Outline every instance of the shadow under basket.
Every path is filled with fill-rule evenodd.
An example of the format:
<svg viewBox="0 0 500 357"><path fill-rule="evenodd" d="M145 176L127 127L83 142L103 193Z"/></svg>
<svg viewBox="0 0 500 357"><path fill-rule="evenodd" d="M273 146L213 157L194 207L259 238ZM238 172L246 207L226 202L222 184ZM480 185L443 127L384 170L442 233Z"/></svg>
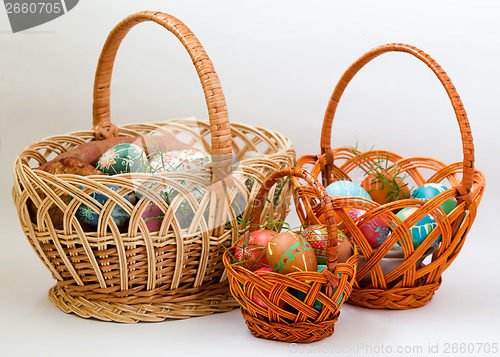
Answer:
<svg viewBox="0 0 500 357"><path fill-rule="evenodd" d="M366 53L350 66L339 81L330 99L323 123L321 138L321 154L300 156L296 166L307 170L316 178L321 177L322 184L326 187L335 181L343 180L361 182L378 167L383 157L385 174L404 178L406 184L411 183L418 187L430 182L447 186L446 190L427 200L408 197L403 199L381 202L373 199L335 196L332 201L336 218L341 224L347 237L353 239L358 248L363 265L358 266L355 282L348 303L371 308L407 309L422 307L432 298L442 281L441 276L457 256L474 221L484 191L485 181L484 175L474 168L474 147L467 115L455 88L446 73L430 56L415 47L403 44L388 44L376 48ZM424 157L413 157L405 158L387 150L370 150L363 152L351 147L331 148L331 133L334 116L342 94L350 81L361 68L379 55L393 51L411 54L426 64L436 75L444 87L451 101L460 130L463 150L463 161L448 165L436 159ZM323 214L321 207L310 188L294 180L294 198L296 210L302 224L307 225L322 224ZM361 230L376 219L380 219L390 228L390 233L378 248L373 249ZM413 244L411 228L428 215L435 221L435 227L420 244ZM393 266L387 271L387 266L395 243L401 246L399 262L392 261ZM442 205L449 200L456 200L456 205L451 212L444 212ZM401 209L412 209L411 215L402 220L396 215ZM353 208L363 211L356 217L350 214Z"/></svg>
<svg viewBox="0 0 500 357"><path fill-rule="evenodd" d="M49 293L50 300L64 312L72 312L82 317L119 322L160 321L170 318L186 318L231 310L238 305L231 295L222 259L223 253L245 229L236 219L248 220L253 200L266 177L276 169L294 164L295 156L291 141L279 133L259 127L229 123L225 100L219 80L211 62L200 43L189 29L175 17L157 12L141 12L127 17L112 30L104 46L98 63L94 86L93 131L81 131L47 138L34 143L21 152L15 161L13 197L23 231L34 250L57 282ZM190 55L202 85L209 116L208 121L185 119L117 126L110 123L110 80L115 56L122 40L131 28L144 21L152 21L172 32L181 42ZM181 141L189 147L205 151L211 156L211 164L199 168L153 174L145 173L124 173L111 176L98 173L86 176L71 174L54 174L38 168L88 142L94 145L107 138L126 139L144 138L150 135L161 135ZM273 190L274 199L264 211L278 222L288 214L291 198L291 181ZM157 208L161 218L156 230L150 229L145 213L149 206ZM89 215L89 208L99 217L96 225L89 225L76 214L80 210ZM114 219L114 212L122 212L127 219L120 223ZM163 193L166 189L175 191L176 195L166 200Z"/></svg>

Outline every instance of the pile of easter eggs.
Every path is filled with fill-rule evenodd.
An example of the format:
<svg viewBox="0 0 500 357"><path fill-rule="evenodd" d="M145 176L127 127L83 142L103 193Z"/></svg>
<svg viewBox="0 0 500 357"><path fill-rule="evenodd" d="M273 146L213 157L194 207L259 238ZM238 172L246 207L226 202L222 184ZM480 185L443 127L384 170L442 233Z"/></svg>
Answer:
<svg viewBox="0 0 500 357"><path fill-rule="evenodd" d="M391 189L381 184L381 180L370 175L360 185L348 180L340 180L332 183L326 187L326 192L333 197L357 197L374 201L382 205L386 203L409 198L420 199L424 201L428 201L449 188L439 183L427 183L418 187L412 192L408 188L404 182L398 178L391 180L391 184L398 185L398 189ZM373 248L379 247L389 236L393 229L382 217L378 216L367 221L363 219L363 223L359 224L359 229L368 243ZM408 227L412 240L414 248L417 248L437 225L436 221L429 213L412 226ZM397 217L403 222L414 213L418 209L415 207L407 207L395 212ZM440 206L444 213L447 215L455 208L457 202L455 198L450 198ZM350 217L355 221L366 213L366 211L355 207L350 208L345 208ZM341 228L345 228L340 217L336 214L337 222ZM433 244L442 240L440 235ZM398 239L397 244L401 245L403 243ZM353 207L356 203L356 199L353 199Z"/></svg>
<svg viewBox="0 0 500 357"><path fill-rule="evenodd" d="M188 170L205 166L211 162L211 156L206 152L195 149L186 149L147 154L145 149L133 143L120 143L110 148L99 157L95 167L107 175L114 175L130 173L142 173L159 174L167 172ZM160 230L165 214L158 204L152 201L147 204L142 216L149 231L153 232ZM84 204L80 204L75 215L79 220L92 227L97 227L99 220L99 214L93 209ZM124 226L131 218L123 207L116 204L110 215L116 226ZM102 205L110 204L110 194L103 192L92 192L90 197ZM160 195L169 205L171 200L178 192L170 188L165 188ZM137 192L121 196L132 205L137 203L142 196ZM111 191L117 192L120 188L114 184L106 187ZM202 192L198 195L200 200L204 193L201 187L196 192ZM188 226L187 217L177 217L184 218L184 226Z"/></svg>
<svg viewBox="0 0 500 357"><path fill-rule="evenodd" d="M235 245L234 258L237 263L259 275L264 275L270 272L285 274L308 271L319 272L326 268L327 230L325 225L304 226L299 232L277 232L265 229L253 231L246 235ZM344 234L338 233L338 262L343 263L353 254L351 245ZM266 309L267 304L263 301L262 296L269 297L270 292L256 288L251 300ZM290 293L301 301L305 299L306 294L298 290L289 289ZM321 303L316 300L314 308L321 310ZM287 305L280 300L278 306L284 309Z"/></svg>

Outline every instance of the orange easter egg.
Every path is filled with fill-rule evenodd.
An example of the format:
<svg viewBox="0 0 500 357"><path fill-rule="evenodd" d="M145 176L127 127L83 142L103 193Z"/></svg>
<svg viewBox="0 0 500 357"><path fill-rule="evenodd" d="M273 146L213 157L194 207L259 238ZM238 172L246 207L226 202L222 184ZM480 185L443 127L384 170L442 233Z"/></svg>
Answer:
<svg viewBox="0 0 500 357"><path fill-rule="evenodd" d="M295 233L287 232L282 232L273 237L269 242L266 253L266 257L270 267L276 272L284 274L300 271L317 271L317 261L314 251L306 239Z"/></svg>
<svg viewBox="0 0 500 357"><path fill-rule="evenodd" d="M372 200L380 204L384 204L398 200L410 198L410 191L407 184L402 181L399 177L395 177L386 172L382 172L376 175L371 174L367 176L361 185L369 194Z"/></svg>

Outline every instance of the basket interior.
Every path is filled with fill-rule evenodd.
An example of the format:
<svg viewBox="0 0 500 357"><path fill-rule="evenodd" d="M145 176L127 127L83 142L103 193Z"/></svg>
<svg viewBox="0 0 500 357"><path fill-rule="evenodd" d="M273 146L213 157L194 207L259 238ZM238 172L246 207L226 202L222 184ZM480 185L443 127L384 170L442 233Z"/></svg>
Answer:
<svg viewBox="0 0 500 357"><path fill-rule="evenodd" d="M109 292L118 292L143 286L148 290L162 288L166 299L168 290L197 286L222 279L224 269L221 259L225 246L229 247L244 231L251 212L249 208L260 186L271 172L283 166L292 166L295 160L295 154L290 141L279 133L262 128L232 123L233 161L232 172L225 185L213 185L210 167L152 175L144 173L84 176L70 175L53 175L33 169L70 149L93 139L93 132L83 131L47 138L31 145L21 153L16 161L13 194L22 227L36 252L57 280L77 290L75 286L94 285L93 296L109 297ZM161 123L131 124L120 127L120 136L138 136L153 133L170 134L192 147L210 152L210 127L208 122L188 119L178 119ZM267 203L262 215L271 215L276 220L283 220L289 209L291 194L291 182L286 182L273 188L274 199ZM143 216L152 204L161 211L162 223L158 230L150 231ZM88 226L74 215L82 205L92 209L100 217L98 226ZM123 210L130 218L121 226L112 218L115 210ZM104 192L108 199L103 204L92 195ZM167 189L175 193L166 201L163 192ZM109 184L119 188L115 191L109 191Z"/></svg>

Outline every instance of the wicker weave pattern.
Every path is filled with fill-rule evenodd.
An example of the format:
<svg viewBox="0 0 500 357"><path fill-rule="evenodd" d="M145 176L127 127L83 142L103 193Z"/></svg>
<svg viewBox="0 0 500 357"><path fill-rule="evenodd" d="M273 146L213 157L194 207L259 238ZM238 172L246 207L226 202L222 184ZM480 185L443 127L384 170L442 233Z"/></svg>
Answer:
<svg viewBox="0 0 500 357"><path fill-rule="evenodd" d="M224 98L214 69L196 38L180 21L166 14L143 12L131 16L120 23L110 35L103 50L96 75L94 111L94 131L81 131L44 139L30 145L18 157L15 162L13 196L23 231L37 254L58 282L49 292L51 300L65 312L73 312L81 316L121 322L156 321L172 318L183 318L230 310L237 305L230 293L222 259L225 246L229 247L244 227L234 224L237 216L247 219L250 213L247 209L267 176L276 169L293 164L296 157L289 139L277 132L258 127L228 123ZM154 123L114 126L109 123L109 83L114 56L122 38L133 25L143 21L155 21L176 34L192 57L204 88L210 121L180 119ZM189 146L205 150L212 154L212 167L153 175L142 173L92 176L54 175L33 168L72 148L101 136L105 137L116 135L132 137L156 133L182 137ZM283 220L289 209L291 186L289 182L272 191L275 201L266 206L264 214L270 214L277 220ZM165 216L158 232L150 232L142 215L150 202L158 204ZM85 225L76 218L75 214L80 204L85 204L100 215L98 228ZM118 205L131 217L127 225L118 227L110 215ZM178 192L169 204L160 195L165 186ZM110 197L104 205L90 196L95 191ZM133 193L139 198L135 205L123 197ZM227 149L236 159L227 161ZM111 191L107 185L119 186L119 190ZM202 195L195 195L195 189L201 189Z"/></svg>
<svg viewBox="0 0 500 357"><path fill-rule="evenodd" d="M416 199L408 199L380 205L370 200L357 200L337 197L331 199L336 213L346 226L345 233L355 241L366 262L357 272L355 286L349 299L351 303L372 308L407 309L423 306L430 300L441 283L441 275L459 253L476 215L484 190L484 175L474 168L474 153L472 136L466 113L454 86L444 71L430 56L412 46L400 44L391 44L378 47L368 52L355 62L344 74L338 83L332 95L325 115L321 139L321 155L316 156L310 155L299 158L297 167L307 168L315 178L321 174L324 186L336 180L345 179L350 180L369 170L369 163L376 163L380 157L388 158L392 169L399 168L401 175L406 175L418 186L428 183L442 183L451 188L426 202ZM348 83L361 68L375 57L390 51L400 51L408 53L423 61L438 77L448 94L455 112L460 129L463 147L464 162L447 165L438 160L425 157L404 158L392 152L377 150L362 152L349 148L331 149L331 126L339 100ZM322 213L320 205L309 188L294 181L294 197L298 214L302 222L308 224L317 224ZM393 232L376 251L372 250L359 228L375 217L379 217L393 228ZM429 213L436 220L437 226L417 248L413 247L409 228ZM381 264L384 257L398 240L403 241L404 258L399 266L384 275ZM438 249L433 252L431 260L417 269L416 264L441 234L442 239ZM406 207L414 207L418 210L403 223L393 212ZM439 206L451 198L457 198L457 207L446 216ZM353 207L364 209L366 213L354 220L346 213ZM369 275L371 283L367 286L359 283Z"/></svg>
<svg viewBox="0 0 500 357"><path fill-rule="evenodd" d="M314 272L300 272L283 275L278 273L267 273L263 275L258 275L240 265L233 265L230 254L225 252L223 260L227 270L232 294L241 305L241 310L249 329L255 336L270 339L274 339L289 342L313 342L333 334L335 322L338 318L341 306L351 293L358 256L355 246L351 245L354 253L345 263L337 263L337 230L333 215L333 208L323 186L308 173L304 170L296 168L285 168L274 172L264 183L255 201L255 210L252 222L252 230L258 229L262 221L261 206L265 201L268 192L279 179L288 176L304 179L319 200L325 213L328 231L327 260L327 268L322 273ZM292 295L290 289L297 289L306 295L303 300L299 300ZM258 305L252 299L255 294L268 308ZM317 300L323 305L321 311L316 310L313 306ZM279 304L284 302L292 308L283 309ZM268 297L264 296L263 291L270 292ZM234 245L229 251L234 252Z"/></svg>

